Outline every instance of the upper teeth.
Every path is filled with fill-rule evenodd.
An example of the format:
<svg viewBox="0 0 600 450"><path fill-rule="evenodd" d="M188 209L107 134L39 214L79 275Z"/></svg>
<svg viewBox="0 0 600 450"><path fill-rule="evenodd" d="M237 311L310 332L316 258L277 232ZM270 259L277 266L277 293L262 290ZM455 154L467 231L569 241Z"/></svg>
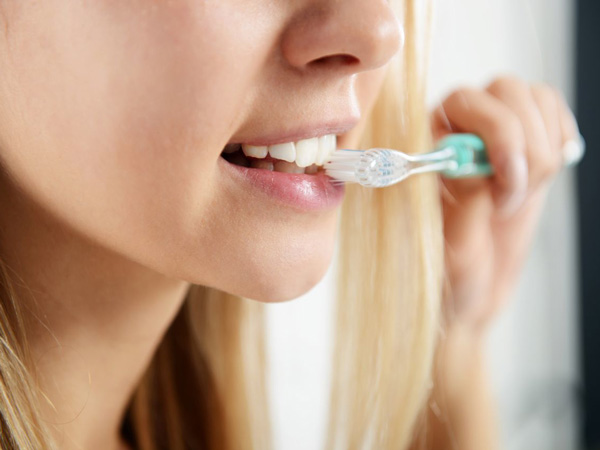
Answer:
<svg viewBox="0 0 600 450"><path fill-rule="evenodd" d="M294 163L300 167L307 167L313 164L319 165L323 165L327 159L336 149L336 135L326 135L321 137L301 140L296 142L292 142L267 146L262 146L242 145L242 151L246 156L256 158L264 158L269 154L272 158Z"/></svg>

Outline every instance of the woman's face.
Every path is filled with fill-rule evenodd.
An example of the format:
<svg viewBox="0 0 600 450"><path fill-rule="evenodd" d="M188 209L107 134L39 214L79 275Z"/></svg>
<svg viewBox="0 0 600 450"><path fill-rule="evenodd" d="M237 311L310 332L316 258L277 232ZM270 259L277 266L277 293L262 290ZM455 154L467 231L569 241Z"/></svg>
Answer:
<svg viewBox="0 0 600 450"><path fill-rule="evenodd" d="M386 0L273 0L98 0L87 2L49 0L2 2L3 37L0 47L0 157L9 181L63 225L118 254L168 276L213 287L261 301L280 301L297 297L314 286L325 273L333 252L337 215L344 190L332 186L321 172L306 174L285 173L319 161L319 152L332 151L333 134L338 136L338 147L353 146L363 118L376 97L388 61L401 48L402 31ZM242 158L244 152L263 157L265 150L269 158ZM226 145L233 153L221 157Z"/></svg>

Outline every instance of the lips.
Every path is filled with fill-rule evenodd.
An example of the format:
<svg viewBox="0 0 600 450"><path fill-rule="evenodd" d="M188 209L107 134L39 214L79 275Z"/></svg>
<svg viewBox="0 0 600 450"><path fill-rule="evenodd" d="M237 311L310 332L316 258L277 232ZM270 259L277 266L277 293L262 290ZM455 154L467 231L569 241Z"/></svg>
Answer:
<svg viewBox="0 0 600 450"><path fill-rule="evenodd" d="M303 128L291 133L259 137L233 137L240 140L227 145L220 156L219 163L225 172L247 193L252 193L251 199L259 198L299 212L322 211L334 209L340 205L343 199L345 190L344 185L334 184L321 168L336 149L336 134L346 133L357 124L359 118L351 118L346 121Z"/></svg>
<svg viewBox="0 0 600 450"><path fill-rule="evenodd" d="M334 185L331 180L324 172L320 171L315 174L299 174L271 171L263 169L239 166L228 162L223 158L219 158L219 164L224 172L229 176L241 187L244 194L249 194L250 201L257 201L257 209L265 201L271 201L282 207L301 212L314 212L334 209L340 205L343 199L345 190L344 185Z"/></svg>

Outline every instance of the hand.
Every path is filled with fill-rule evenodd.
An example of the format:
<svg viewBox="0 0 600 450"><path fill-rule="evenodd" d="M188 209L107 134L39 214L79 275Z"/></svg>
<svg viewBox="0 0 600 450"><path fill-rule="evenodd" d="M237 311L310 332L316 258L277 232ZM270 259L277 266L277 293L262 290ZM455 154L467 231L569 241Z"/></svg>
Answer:
<svg viewBox="0 0 600 450"><path fill-rule="evenodd" d="M481 331L513 291L526 258L551 182L563 166L563 146L569 139L577 139L579 135L577 123L562 94L546 84L528 84L514 77L503 77L495 80L484 89L464 88L453 92L433 111L431 119L433 136L436 141L448 133L464 132L479 135L486 144L494 175L487 178L441 179L448 284L445 294L447 319L453 321L458 319Z"/></svg>

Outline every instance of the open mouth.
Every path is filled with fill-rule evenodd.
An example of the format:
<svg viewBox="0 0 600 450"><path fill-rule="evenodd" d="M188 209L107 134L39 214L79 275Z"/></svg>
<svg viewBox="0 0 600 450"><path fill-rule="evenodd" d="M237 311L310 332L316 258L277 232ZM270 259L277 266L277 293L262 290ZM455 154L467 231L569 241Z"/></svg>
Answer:
<svg viewBox="0 0 600 450"><path fill-rule="evenodd" d="M266 146L259 146L243 144L228 144L221 154L224 159L235 165L278 172L298 174L315 174L323 170L323 165L335 151L337 139L333 133L325 136Z"/></svg>

